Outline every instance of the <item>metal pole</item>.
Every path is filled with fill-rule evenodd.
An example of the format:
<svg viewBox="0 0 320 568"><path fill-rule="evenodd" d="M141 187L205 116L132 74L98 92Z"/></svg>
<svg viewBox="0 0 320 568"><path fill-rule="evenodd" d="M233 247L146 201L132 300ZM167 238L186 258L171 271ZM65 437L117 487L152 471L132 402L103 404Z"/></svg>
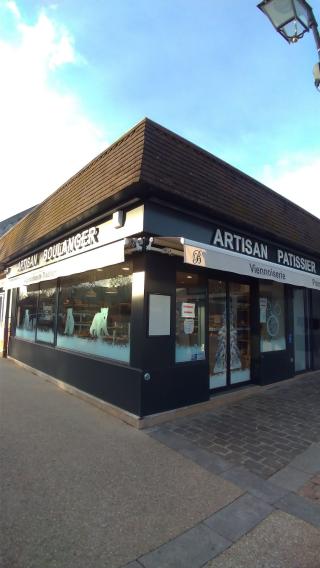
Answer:
<svg viewBox="0 0 320 568"><path fill-rule="evenodd" d="M313 33L317 49L319 61L320 61L320 36L319 34L317 22L314 16L311 6L309 6L309 28L311 28Z"/></svg>

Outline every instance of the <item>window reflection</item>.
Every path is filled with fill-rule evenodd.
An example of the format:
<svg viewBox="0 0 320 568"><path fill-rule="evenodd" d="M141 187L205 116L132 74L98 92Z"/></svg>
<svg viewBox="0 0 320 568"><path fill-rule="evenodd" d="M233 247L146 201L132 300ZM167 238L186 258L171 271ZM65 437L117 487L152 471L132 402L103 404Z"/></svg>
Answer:
<svg viewBox="0 0 320 568"><path fill-rule="evenodd" d="M273 282L268 283L260 283L260 326L261 332L260 341L261 351L266 352L284 350L286 349L285 326L285 318L284 285Z"/></svg>
<svg viewBox="0 0 320 568"><path fill-rule="evenodd" d="M39 289L39 283L27 286L21 286L18 291L17 310L16 336L23 339L35 342L37 305Z"/></svg>
<svg viewBox="0 0 320 568"><path fill-rule="evenodd" d="M122 361L129 362L130 352L130 329L132 270L129 264L104 268L61 279L58 315L58 323L57 346L62 348L75 350Z"/></svg>
<svg viewBox="0 0 320 568"><path fill-rule="evenodd" d="M56 307L56 281L50 281L48 282L44 282L40 284L39 300L37 314L37 325L36 340L54 344L55 315Z"/></svg>

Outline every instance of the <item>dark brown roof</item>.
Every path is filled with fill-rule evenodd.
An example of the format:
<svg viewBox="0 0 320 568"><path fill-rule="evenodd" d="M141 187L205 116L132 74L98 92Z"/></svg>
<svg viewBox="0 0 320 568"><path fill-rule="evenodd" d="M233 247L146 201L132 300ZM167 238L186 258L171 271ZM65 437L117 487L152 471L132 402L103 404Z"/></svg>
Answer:
<svg viewBox="0 0 320 568"><path fill-rule="evenodd" d="M172 194L188 199L216 217L222 216L230 219L240 227L244 224L258 232L266 234L276 241L286 241L294 247L302 248L320 255L320 220L282 196L240 171L191 143L154 123L148 121L146 125L144 154L142 168L142 179Z"/></svg>
<svg viewBox="0 0 320 568"><path fill-rule="evenodd" d="M278 241L285 241L294 247L304 249L316 254L320 254L320 220L245 174L205 151L148 119L144 119L125 135L69 180L0 239L0 258L2 262L16 257L24 251L29 250L44 238L68 227L75 226L89 211L93 214L98 207L112 197L118 197L125 189L138 183L137 194L140 186L154 188L169 199L178 198L217 218L221 216L229 219L238 225L244 224L256 231L266 233Z"/></svg>
<svg viewBox="0 0 320 568"><path fill-rule="evenodd" d="M51 195L10 231L0 240L0 262L4 262L7 258L12 258L21 252L31 248L47 235L59 232L60 228L75 226L76 222L81 219L84 213L89 209L94 212L94 207L139 180L141 171L141 165L144 143L144 131L145 123L143 121L99 155Z"/></svg>

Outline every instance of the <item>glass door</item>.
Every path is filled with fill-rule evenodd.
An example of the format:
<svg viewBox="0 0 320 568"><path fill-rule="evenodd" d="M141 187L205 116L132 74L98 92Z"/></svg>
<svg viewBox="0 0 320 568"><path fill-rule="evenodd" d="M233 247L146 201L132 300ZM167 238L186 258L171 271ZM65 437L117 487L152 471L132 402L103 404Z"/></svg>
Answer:
<svg viewBox="0 0 320 568"><path fill-rule="evenodd" d="M249 381L251 377L251 344L250 321L250 286L242 283L213 280L209 280L209 358L210 380L210 390Z"/></svg>
<svg viewBox="0 0 320 568"><path fill-rule="evenodd" d="M209 355L210 389L227 386L227 300L227 291L225 281L209 280Z"/></svg>
<svg viewBox="0 0 320 568"><path fill-rule="evenodd" d="M251 355L250 313L250 286L246 284L242 284L231 282L229 285L229 307L230 351L230 384L245 382L250 380Z"/></svg>

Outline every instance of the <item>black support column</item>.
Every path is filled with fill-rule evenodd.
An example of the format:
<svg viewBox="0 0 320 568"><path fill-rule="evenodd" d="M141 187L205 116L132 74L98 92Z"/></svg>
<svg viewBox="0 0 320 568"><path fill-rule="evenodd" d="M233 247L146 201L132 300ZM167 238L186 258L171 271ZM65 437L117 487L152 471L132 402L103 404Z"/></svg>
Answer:
<svg viewBox="0 0 320 568"><path fill-rule="evenodd" d="M208 363L203 361L175 364L175 305L176 283L176 270L179 259L165 254L148 251L134 257L134 273L145 272L145 286L144 297L135 293L133 284L131 347L131 366L142 368L141 395L141 412L142 416L208 400L209 394ZM170 335L160 336L149 336L149 294L159 294L169 296L171 300L171 324Z"/></svg>

